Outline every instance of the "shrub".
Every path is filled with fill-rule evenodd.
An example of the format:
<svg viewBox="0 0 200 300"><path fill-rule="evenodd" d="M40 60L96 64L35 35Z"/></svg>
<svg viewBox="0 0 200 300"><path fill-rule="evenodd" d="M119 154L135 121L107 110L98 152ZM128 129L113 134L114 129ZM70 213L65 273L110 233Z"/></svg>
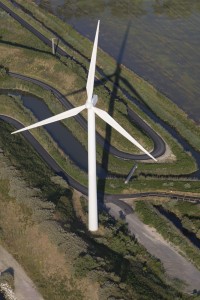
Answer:
<svg viewBox="0 0 200 300"><path fill-rule="evenodd" d="M186 183L185 185L184 183L184 188L186 189L190 189L191 188L191 184L190 183Z"/></svg>
<svg viewBox="0 0 200 300"><path fill-rule="evenodd" d="M82 277L86 276L88 272L97 268L98 266L98 264L95 258L88 254L82 254L84 255L80 255L78 259L76 260L75 265L75 275L78 277Z"/></svg>
<svg viewBox="0 0 200 300"><path fill-rule="evenodd" d="M0 78L2 78L8 76L8 68L4 67L5 66L0 65Z"/></svg>
<svg viewBox="0 0 200 300"><path fill-rule="evenodd" d="M3 283L7 283L13 290L14 288L14 274L12 269L10 267L9 269L1 273L0 278L0 286Z"/></svg>

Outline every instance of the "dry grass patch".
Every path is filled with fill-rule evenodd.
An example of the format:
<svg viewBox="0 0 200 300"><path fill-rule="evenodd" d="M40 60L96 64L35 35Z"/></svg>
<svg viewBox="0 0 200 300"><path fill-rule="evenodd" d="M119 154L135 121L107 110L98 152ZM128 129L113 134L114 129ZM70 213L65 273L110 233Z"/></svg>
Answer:
<svg viewBox="0 0 200 300"><path fill-rule="evenodd" d="M8 165L8 161L1 154L0 159L0 217L1 241L4 246L18 261L22 265L38 287L45 298L54 300L59 299L92 299L98 299L99 286L97 282L86 277L78 280L74 277L73 265L74 261L81 251L86 250L83 242L72 234L63 232L60 226L53 219L54 204L40 200L37 196L38 191L33 189L27 188L26 184L20 176L19 172L12 167ZM61 240L62 245L58 246ZM59 177L57 181L60 181Z"/></svg>
<svg viewBox="0 0 200 300"><path fill-rule="evenodd" d="M80 219L86 226L87 222L87 217L83 210L81 203L80 198L82 194L79 192L75 190L74 189L73 198L73 205L77 218L81 218Z"/></svg>
<svg viewBox="0 0 200 300"><path fill-rule="evenodd" d="M37 54L27 50L0 45L1 52L1 56L0 63L4 65L10 69L10 71L22 74L28 76L36 78L55 86L61 91L65 93L69 93L75 89L76 85L77 77L73 71L70 71L63 67L62 63L58 60L50 55L46 55L42 53ZM13 61L13 56L15 58Z"/></svg>

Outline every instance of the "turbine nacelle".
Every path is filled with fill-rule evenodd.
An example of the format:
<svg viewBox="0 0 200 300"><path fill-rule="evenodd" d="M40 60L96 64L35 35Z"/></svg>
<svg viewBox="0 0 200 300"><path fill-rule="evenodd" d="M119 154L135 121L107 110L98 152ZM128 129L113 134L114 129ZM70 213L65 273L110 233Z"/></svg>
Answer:
<svg viewBox="0 0 200 300"><path fill-rule="evenodd" d="M98 96L97 95L93 95L92 100L93 107L94 105L95 107L98 101Z"/></svg>
<svg viewBox="0 0 200 300"><path fill-rule="evenodd" d="M93 95L92 99L90 100L92 101L87 100L85 105L86 109L89 109L96 106L98 100L98 96L97 95Z"/></svg>

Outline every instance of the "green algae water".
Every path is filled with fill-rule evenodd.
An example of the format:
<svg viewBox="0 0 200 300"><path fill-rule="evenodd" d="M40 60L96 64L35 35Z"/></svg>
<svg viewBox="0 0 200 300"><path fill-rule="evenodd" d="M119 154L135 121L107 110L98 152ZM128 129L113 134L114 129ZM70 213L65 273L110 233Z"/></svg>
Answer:
<svg viewBox="0 0 200 300"><path fill-rule="evenodd" d="M157 89L166 95L187 113L189 117L200 123L200 0L126 0L122 1L106 0L97 0L93 1L83 0L36 0L37 4L53 13L64 21L70 24L79 32L92 40L95 34L97 19L101 20L99 44L101 48L130 69L153 84ZM124 45L122 44L127 33L127 38Z"/></svg>

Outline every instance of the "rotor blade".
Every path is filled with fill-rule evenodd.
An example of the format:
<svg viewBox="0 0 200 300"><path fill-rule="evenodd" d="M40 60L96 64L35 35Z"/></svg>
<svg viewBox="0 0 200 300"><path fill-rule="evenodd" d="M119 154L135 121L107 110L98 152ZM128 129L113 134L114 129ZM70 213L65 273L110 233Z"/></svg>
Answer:
<svg viewBox="0 0 200 300"><path fill-rule="evenodd" d="M79 113L84 109L85 109L85 105L75 108L72 109L56 115L52 117L46 119L42 121L40 121L34 124L29 126L16 131L11 133L12 134L13 134L27 130L38 127L44 125L45 125L61 120L77 115Z"/></svg>
<svg viewBox="0 0 200 300"><path fill-rule="evenodd" d="M93 109L98 116L111 126L121 134L125 137L136 146L150 157L154 160L157 161L153 156L138 143L126 130L122 128L122 126L117 123L108 113L102 110L95 107L93 107Z"/></svg>
<svg viewBox="0 0 200 300"><path fill-rule="evenodd" d="M96 32L93 48L91 59L89 70L87 82L86 88L87 92L88 101L91 102L92 97L93 93L94 84L95 70L96 64L97 46L98 42L99 28L100 21L98 21Z"/></svg>

